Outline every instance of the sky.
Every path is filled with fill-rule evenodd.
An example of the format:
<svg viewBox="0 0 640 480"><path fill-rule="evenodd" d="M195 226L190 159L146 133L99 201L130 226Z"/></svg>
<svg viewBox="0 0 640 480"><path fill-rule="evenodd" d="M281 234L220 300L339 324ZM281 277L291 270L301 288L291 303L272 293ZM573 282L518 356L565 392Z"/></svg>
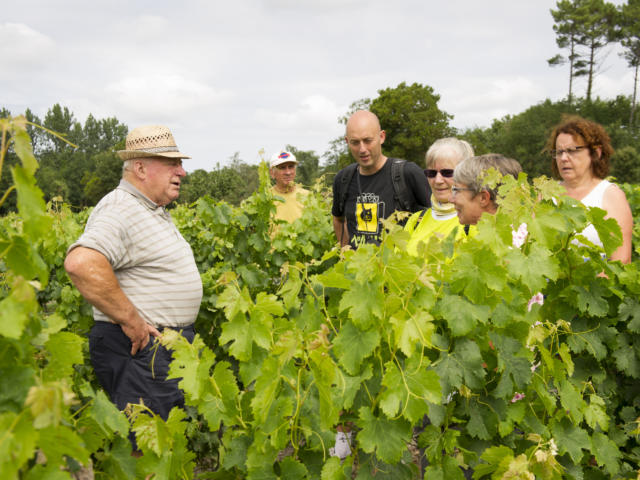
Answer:
<svg viewBox="0 0 640 480"><path fill-rule="evenodd" d="M42 119L56 102L69 109L82 124L90 113L97 118L115 117L130 128L158 123L169 126L181 151L193 157L183 163L188 171L226 166L234 154L251 165L269 157L287 144L322 155L329 149L329 142L344 135L344 125L338 122L355 100L377 97L377 91L403 83L429 85L440 98L438 108L454 116L451 125L459 129L489 126L495 118L516 114L546 99L560 100L568 94L568 66L549 68L546 59L563 52L556 47L551 12L556 0L441 0L246 0L120 1L23 0L3 3L0 24L0 104L17 116L28 108ZM593 95L608 99L633 93L633 72L619 56L619 49L611 46L595 81ZM585 95L586 80L575 82L575 94Z"/></svg>

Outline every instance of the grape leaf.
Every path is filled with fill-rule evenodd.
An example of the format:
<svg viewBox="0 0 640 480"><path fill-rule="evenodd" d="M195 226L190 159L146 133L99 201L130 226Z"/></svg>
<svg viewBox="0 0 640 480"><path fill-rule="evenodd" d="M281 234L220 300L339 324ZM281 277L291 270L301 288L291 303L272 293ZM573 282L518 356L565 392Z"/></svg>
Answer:
<svg viewBox="0 0 640 480"><path fill-rule="evenodd" d="M554 422L551 427L552 432L559 449L560 454L568 453L575 463L579 463L583 455L582 449L587 450L592 446L588 435L586 431L575 425L567 418L564 418L559 422Z"/></svg>
<svg viewBox="0 0 640 480"><path fill-rule="evenodd" d="M345 322L333 342L333 350L340 364L352 375L357 374L364 359L371 355L378 346L380 342L380 336L378 332L374 330L362 331L350 322Z"/></svg>
<svg viewBox="0 0 640 480"><path fill-rule="evenodd" d="M411 424L401 419L392 420L382 417L376 417L369 407L361 407L359 411L359 426L362 428L357 437L358 442L364 452L371 453L375 452L377 457L388 463L396 463L401 459L407 444L411 438Z"/></svg>

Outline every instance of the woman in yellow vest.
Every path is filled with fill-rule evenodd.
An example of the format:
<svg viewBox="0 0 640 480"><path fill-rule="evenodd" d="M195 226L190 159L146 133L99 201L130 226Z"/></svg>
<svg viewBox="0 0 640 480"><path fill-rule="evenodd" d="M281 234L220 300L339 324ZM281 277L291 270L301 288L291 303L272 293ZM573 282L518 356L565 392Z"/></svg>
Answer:
<svg viewBox="0 0 640 480"><path fill-rule="evenodd" d="M442 238L446 237L455 227L460 225L455 208L451 200L451 188L453 184L453 175L455 167L463 160L474 155L473 149L468 142L452 137L440 139L434 142L426 153L426 168L425 173L432 192L431 201L431 208L413 214L406 223L405 230L412 234L407 244L407 252L413 255L417 255L418 243L427 243L431 235L436 235ZM464 234L460 227L460 235Z"/></svg>

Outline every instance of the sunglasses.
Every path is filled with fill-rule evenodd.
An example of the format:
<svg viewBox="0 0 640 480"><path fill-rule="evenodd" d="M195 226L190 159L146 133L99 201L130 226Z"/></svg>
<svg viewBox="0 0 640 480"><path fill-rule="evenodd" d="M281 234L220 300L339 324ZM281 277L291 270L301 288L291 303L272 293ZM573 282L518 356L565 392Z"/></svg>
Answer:
<svg viewBox="0 0 640 480"><path fill-rule="evenodd" d="M453 177L454 171L453 169L443 169L439 170L431 169L425 169L424 172L427 178L434 178L436 177L438 173L440 173L442 177L449 178Z"/></svg>

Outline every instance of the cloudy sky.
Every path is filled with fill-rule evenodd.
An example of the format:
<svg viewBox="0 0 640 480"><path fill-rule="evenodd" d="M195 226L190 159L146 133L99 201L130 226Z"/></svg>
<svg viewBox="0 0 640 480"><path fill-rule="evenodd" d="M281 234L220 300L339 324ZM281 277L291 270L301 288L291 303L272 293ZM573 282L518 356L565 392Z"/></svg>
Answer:
<svg viewBox="0 0 640 480"><path fill-rule="evenodd" d="M323 154L331 140L344 134L339 119L356 99L375 97L379 89L415 82L431 86L441 98L439 107L454 116L452 124L458 128L489 125L493 119L519 112L547 98L557 100L567 95L568 67L549 68L545 60L558 53L549 10L555 7L555 0L450 0L446 2L421 0L247 0L121 1L23 0L3 3L0 25L0 105L17 115L28 108L42 118L55 102L68 107L82 124L90 112L97 118L114 117L131 128L145 124L166 124L171 128L181 150L192 155L186 170L223 166L236 151L248 163L259 162L261 149L267 157L286 144ZM632 94L633 77L624 60L612 48L595 83L594 94L606 98ZM576 86L577 93L584 96L585 84L581 80Z"/></svg>

